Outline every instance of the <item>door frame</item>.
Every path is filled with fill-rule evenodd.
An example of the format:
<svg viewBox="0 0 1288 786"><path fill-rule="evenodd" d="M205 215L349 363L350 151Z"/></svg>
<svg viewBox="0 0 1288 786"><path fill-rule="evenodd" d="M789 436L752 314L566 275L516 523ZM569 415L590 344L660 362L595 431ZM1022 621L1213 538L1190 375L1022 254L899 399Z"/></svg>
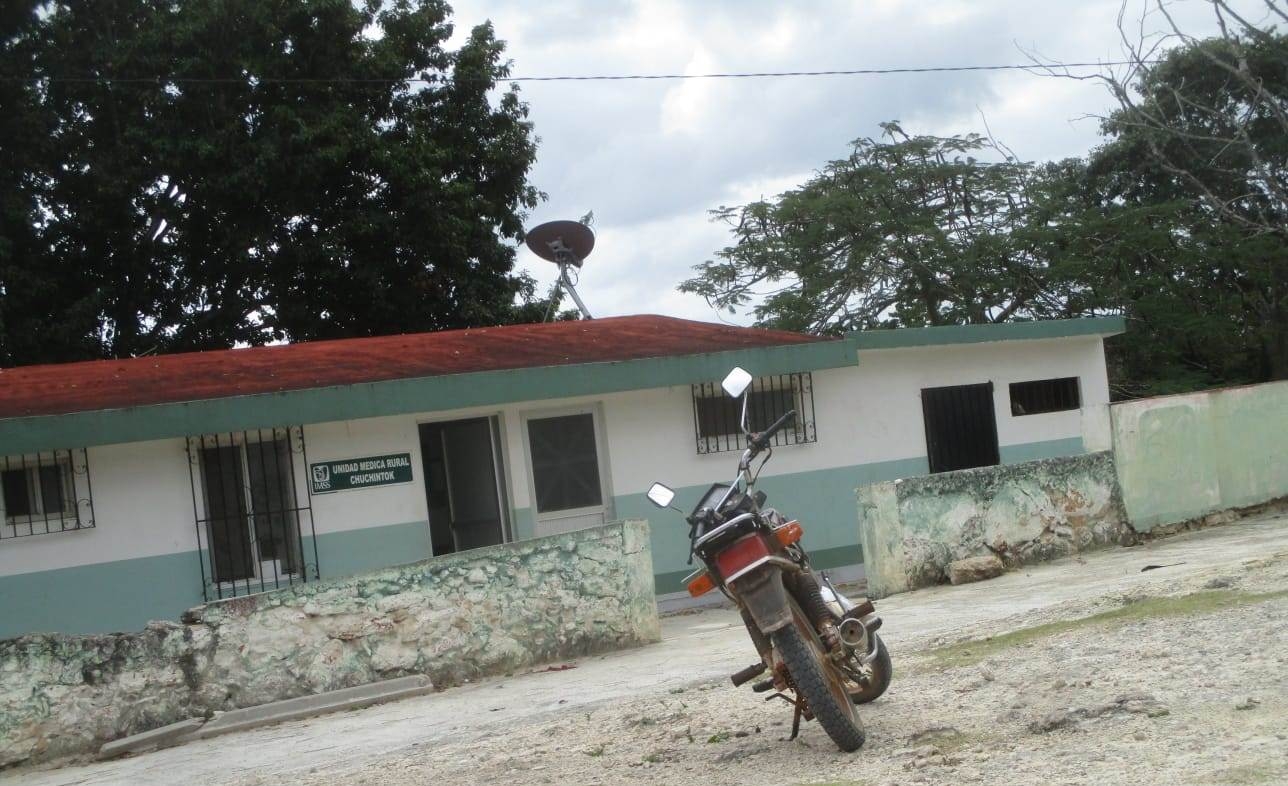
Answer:
<svg viewBox="0 0 1288 786"><path fill-rule="evenodd" d="M484 419L488 421L492 446L494 473L499 512L501 516L501 529L502 543L514 542L514 518L509 486L510 470L504 412L499 410L469 414L464 414L416 419L416 447L423 467L424 457L420 434L421 427L428 425L442 425L455 422ZM423 477L421 485L426 505L427 529L431 527L427 481L429 477ZM446 463L444 470L447 476L449 501L451 496L450 466ZM453 529L453 553L459 553L460 549ZM430 554L434 556L432 548L432 532L426 531L430 538ZM444 446L444 455L448 462L446 451Z"/></svg>
<svg viewBox="0 0 1288 786"><path fill-rule="evenodd" d="M188 460L198 550L209 557L209 572L206 571L206 556L202 557L203 596L209 599L212 591L218 599L265 591L308 581L309 565L305 557L304 540L306 535L303 519L306 512L309 519L308 538L316 538L316 532L313 525L307 455L302 425L273 427L187 436L184 441ZM280 569L281 558L263 561L258 535L253 500L248 445L278 441L286 442L291 507L287 511L295 521L290 534L298 551L299 563L291 574ZM216 579L212 513L206 505L211 490L207 487L205 451L209 449L231 449L236 451L237 461L241 464L239 493L245 507L240 517L251 559L251 576L221 581ZM271 564L278 568L272 577L264 575L264 566ZM317 577L316 556L313 565Z"/></svg>
<svg viewBox="0 0 1288 786"><path fill-rule="evenodd" d="M525 460L526 480L533 519L533 534L536 538L541 523L602 513L604 524L614 519L615 513L606 428L602 401L594 401L583 404L528 410L519 413L521 436ZM541 513L538 508L528 423L532 420L583 414L591 414L595 438L601 496L601 505Z"/></svg>

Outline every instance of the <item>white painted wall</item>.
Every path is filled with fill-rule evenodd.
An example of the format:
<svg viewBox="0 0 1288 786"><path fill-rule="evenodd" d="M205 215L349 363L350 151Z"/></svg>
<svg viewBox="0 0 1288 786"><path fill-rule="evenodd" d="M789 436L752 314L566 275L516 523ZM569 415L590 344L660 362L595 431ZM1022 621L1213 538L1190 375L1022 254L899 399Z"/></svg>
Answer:
<svg viewBox="0 0 1288 786"><path fill-rule="evenodd" d="M423 481L422 463L416 419L409 416L392 416L340 422L306 425L304 430L308 464L407 452L411 454L414 482L312 495L312 507L315 532L319 534L428 520L427 503Z"/></svg>
<svg viewBox="0 0 1288 786"><path fill-rule="evenodd" d="M93 528L0 540L0 576L191 551L195 549L196 532L185 442L182 438L88 448L88 456L95 524ZM84 496L88 491L78 479L77 494Z"/></svg>
<svg viewBox="0 0 1288 786"><path fill-rule="evenodd" d="M1009 383L1069 376L1079 376L1083 406L1106 405L1108 390L1101 340L1097 337L1075 338L860 352L858 366L812 372L817 442L777 448L764 476L770 476L926 456L925 430L919 392L923 388L993 381L999 444L1005 446L1082 437L1082 418L1079 410L1018 417L1011 415ZM696 451L690 386L675 387L601 396L604 405L616 495L643 493L655 479L673 486L701 485L733 477L737 454L728 452L700 455Z"/></svg>
<svg viewBox="0 0 1288 786"><path fill-rule="evenodd" d="M1102 343L1098 336L860 352L858 366L813 372L817 443L778 448L764 474L768 476L925 456L926 448L919 392L922 388L993 381L999 443L1005 446L1082 436L1082 414L1078 411L1012 417L1007 386L1012 382L1068 376L1080 376L1083 408L1106 404L1108 393ZM697 454L690 385L603 395L309 425L304 428L309 462L406 452L412 455L414 482L312 496L313 522L316 534L428 520L417 423L496 415L501 426L509 504L516 509L532 508L522 417L590 405L599 413L610 496L643 493L655 479L676 486L703 485L733 476L736 453ZM0 576L144 556L177 553L197 549L187 458L181 438L89 449L97 528L0 542ZM302 461L296 477L302 485L305 468Z"/></svg>
<svg viewBox="0 0 1288 786"><path fill-rule="evenodd" d="M1010 383L1073 376L1078 376L1083 407L1107 404L1109 396L1102 341L1095 336L1034 341L1002 342L860 352L858 367L844 372L856 375L853 385L845 385L839 396L853 401L856 414L869 425L863 450L878 449L896 458L926 454L925 431L919 391L924 388L992 382L999 445L1006 446L1081 437L1083 420L1078 410L1015 417L1011 413L1009 389Z"/></svg>

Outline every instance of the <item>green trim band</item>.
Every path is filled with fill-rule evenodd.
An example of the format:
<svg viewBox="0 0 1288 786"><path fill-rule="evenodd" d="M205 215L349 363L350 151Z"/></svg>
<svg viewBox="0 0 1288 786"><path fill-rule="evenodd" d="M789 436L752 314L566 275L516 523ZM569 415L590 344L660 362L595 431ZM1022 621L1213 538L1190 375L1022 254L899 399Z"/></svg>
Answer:
<svg viewBox="0 0 1288 786"><path fill-rule="evenodd" d="M808 551L812 568L827 570L863 564L862 546L856 543L849 546L827 548ZM683 580L700 566L696 560L694 566L686 570L663 573L654 575L655 593L659 595L685 591Z"/></svg>
<svg viewBox="0 0 1288 786"><path fill-rule="evenodd" d="M1083 336L1110 336L1124 333L1126 329L1125 318L1121 316L1038 321L960 325L851 332L846 337L858 350L873 350L1006 341L1065 338Z"/></svg>
<svg viewBox="0 0 1288 786"><path fill-rule="evenodd" d="M295 424L334 422L365 418L664 387L720 379L734 366L742 366L758 376L851 366L856 363L853 347L845 340L829 340L802 344L615 362L576 364L427 377L49 416L0 419L0 441L7 454L142 441Z"/></svg>
<svg viewBox="0 0 1288 786"><path fill-rule="evenodd" d="M999 448L1001 464L1008 465L1043 459L1080 455L1086 452L1082 437L1067 438L1011 445L1003 445Z"/></svg>

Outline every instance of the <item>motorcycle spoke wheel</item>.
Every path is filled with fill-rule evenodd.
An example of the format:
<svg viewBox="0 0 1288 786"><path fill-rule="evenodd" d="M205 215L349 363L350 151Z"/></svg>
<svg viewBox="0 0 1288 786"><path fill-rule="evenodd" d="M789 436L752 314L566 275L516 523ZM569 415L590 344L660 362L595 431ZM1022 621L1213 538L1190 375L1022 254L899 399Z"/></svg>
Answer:
<svg viewBox="0 0 1288 786"><path fill-rule="evenodd" d="M882 696L891 683L893 672L891 657L886 646L877 633L872 633L877 654L869 666L871 677L867 685L860 685L852 680L848 680L850 697L855 705L869 703Z"/></svg>
<svg viewBox="0 0 1288 786"><path fill-rule="evenodd" d="M846 681L838 668L830 661L819 637L801 610L793 603L794 623L774 632L771 637L774 647L786 665L796 691L805 701L813 715L836 745L845 752L855 751L863 745L865 738L863 727L848 693Z"/></svg>

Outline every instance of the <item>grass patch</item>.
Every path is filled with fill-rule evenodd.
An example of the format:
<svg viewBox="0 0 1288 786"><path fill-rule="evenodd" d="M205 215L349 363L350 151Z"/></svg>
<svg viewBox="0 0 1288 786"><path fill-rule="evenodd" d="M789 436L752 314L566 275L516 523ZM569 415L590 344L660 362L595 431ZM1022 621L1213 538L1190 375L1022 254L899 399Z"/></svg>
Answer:
<svg viewBox="0 0 1288 786"><path fill-rule="evenodd" d="M1088 627L1116 625L1142 620L1203 615L1235 607L1288 597L1288 590L1265 593L1223 591L1203 591L1175 597L1152 597L1083 618L1053 622L1013 631L989 638L967 641L936 648L927 652L930 667L938 670L972 665L1004 651L1063 633Z"/></svg>
<svg viewBox="0 0 1288 786"><path fill-rule="evenodd" d="M1243 784L1282 783L1283 770L1266 765L1258 764L1250 764L1228 768L1203 778L1203 783L1234 784Z"/></svg>

